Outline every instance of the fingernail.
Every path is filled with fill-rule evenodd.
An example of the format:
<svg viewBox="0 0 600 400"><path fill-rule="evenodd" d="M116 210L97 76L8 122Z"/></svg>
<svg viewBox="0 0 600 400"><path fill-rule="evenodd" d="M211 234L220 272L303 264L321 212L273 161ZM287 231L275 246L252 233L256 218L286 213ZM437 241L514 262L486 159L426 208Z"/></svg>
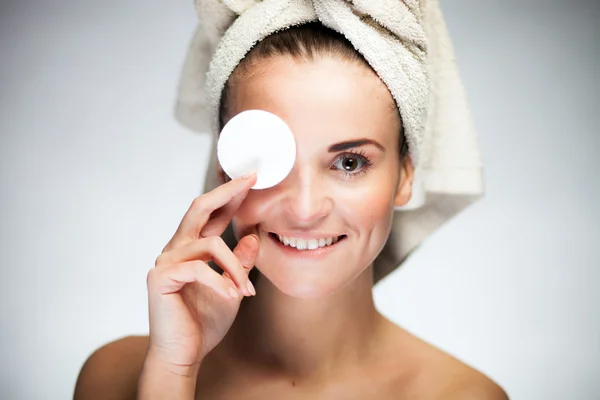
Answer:
<svg viewBox="0 0 600 400"><path fill-rule="evenodd" d="M256 291L253 285L249 279L247 283L247 288L250 293L254 296L256 295Z"/></svg>
<svg viewBox="0 0 600 400"><path fill-rule="evenodd" d="M251 178L255 173L256 172L253 172L249 174L242 177L241 179L242 179L246 180Z"/></svg>
<svg viewBox="0 0 600 400"><path fill-rule="evenodd" d="M239 297L239 293L233 288L229 288L229 294L230 294L232 298L238 299Z"/></svg>

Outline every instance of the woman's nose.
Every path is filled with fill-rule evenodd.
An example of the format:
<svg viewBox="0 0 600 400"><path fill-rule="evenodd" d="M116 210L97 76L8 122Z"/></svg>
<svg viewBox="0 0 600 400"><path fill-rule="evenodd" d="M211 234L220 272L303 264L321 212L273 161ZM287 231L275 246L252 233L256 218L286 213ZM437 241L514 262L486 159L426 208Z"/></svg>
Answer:
<svg viewBox="0 0 600 400"><path fill-rule="evenodd" d="M307 225L312 224L322 219L330 213L332 208L333 203L329 191L324 187L324 180L314 171L307 169L299 169L295 166L293 170L284 181L280 184L283 191L282 205L284 213L294 222Z"/></svg>

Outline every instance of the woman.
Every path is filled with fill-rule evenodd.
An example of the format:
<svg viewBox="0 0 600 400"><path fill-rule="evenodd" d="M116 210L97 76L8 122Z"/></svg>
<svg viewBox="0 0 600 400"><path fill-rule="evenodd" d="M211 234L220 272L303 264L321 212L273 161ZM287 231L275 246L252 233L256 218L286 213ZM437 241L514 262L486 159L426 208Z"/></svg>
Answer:
<svg viewBox="0 0 600 400"><path fill-rule="evenodd" d="M489 378L390 322L376 310L373 300L374 264L390 235L394 209L406 205L411 197L414 170L396 101L376 72L344 36L315 22L273 33L251 49L226 82L219 111L219 127L241 111L263 109L282 117L293 130L297 145L297 159L291 174L280 185L264 190L250 190L257 176L229 180L219 168L220 186L195 199L148 275L150 336L124 338L100 348L85 362L75 390L75 399L293 399L507 399L502 389ZM238 242L232 252L220 237L230 225ZM221 275L208 265L212 260L225 272Z"/></svg>

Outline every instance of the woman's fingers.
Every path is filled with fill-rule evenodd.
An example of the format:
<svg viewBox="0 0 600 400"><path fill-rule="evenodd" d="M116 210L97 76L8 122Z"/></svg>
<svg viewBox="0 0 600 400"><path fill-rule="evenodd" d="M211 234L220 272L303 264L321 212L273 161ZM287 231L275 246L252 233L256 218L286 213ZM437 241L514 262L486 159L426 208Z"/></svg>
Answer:
<svg viewBox="0 0 600 400"><path fill-rule="evenodd" d="M238 298L239 294L224 278L202 261L189 261L160 268L154 268L150 270L147 276L147 281L149 293L161 295L176 293L186 284L194 282L210 287L225 298Z"/></svg>
<svg viewBox="0 0 600 400"><path fill-rule="evenodd" d="M233 252L235 256L240 262L246 275L248 275L254 266L259 248L259 237L253 234L244 237L239 241ZM256 295L255 288L248 278L248 288L253 295ZM229 272L224 271L223 276L226 280L234 281L228 273Z"/></svg>
<svg viewBox="0 0 600 400"><path fill-rule="evenodd" d="M198 237L220 236L225 230L230 221L245 199L249 191L243 191L233 197L229 203L214 211L200 232Z"/></svg>
<svg viewBox="0 0 600 400"><path fill-rule="evenodd" d="M227 207L217 215L219 223L210 227L211 236L218 236L224 231L232 216L239 207L250 189L256 183L256 174L253 174L246 178L234 179L194 199L190 207L184 216L176 232L163 251L167 251L199 238L202 231L214 212L227 205L235 199L233 203ZM203 236L210 236L204 233Z"/></svg>
<svg viewBox="0 0 600 400"><path fill-rule="evenodd" d="M237 245L233 251L233 253L240 262L244 269L247 275L251 271L254 266L259 249L259 237L253 234L251 235L247 235L240 239Z"/></svg>
<svg viewBox="0 0 600 400"><path fill-rule="evenodd" d="M200 260L206 262L211 260L215 261L224 272L227 272L238 289L243 294L249 296L254 294L253 288L249 282L248 277L242 262L231 251L222 239L218 235L193 241L185 245L162 254L157 259L156 266L177 264L193 260ZM246 260L248 256L246 254L244 261L253 263L254 260ZM256 239L256 248L258 248L258 240Z"/></svg>

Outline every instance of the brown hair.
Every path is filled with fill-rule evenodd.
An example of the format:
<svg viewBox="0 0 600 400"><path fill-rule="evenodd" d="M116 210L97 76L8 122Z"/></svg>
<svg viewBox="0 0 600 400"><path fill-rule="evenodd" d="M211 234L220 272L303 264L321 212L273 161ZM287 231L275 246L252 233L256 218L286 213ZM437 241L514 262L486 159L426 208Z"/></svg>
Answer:
<svg viewBox="0 0 600 400"><path fill-rule="evenodd" d="M377 75L366 60L343 35L325 26L319 22L312 22L285 29L271 35L256 44L245 56L226 83L221 98L219 110L219 131L223 128L225 116L228 112L228 97L233 85L241 79L250 77L252 73L262 60L277 56L290 56L297 61L312 61L321 56L331 56L347 62L355 62L363 65ZM403 129L401 124L398 141L400 160L402 161L408 153L408 146L404 136ZM394 101L393 107L397 110L397 106Z"/></svg>

